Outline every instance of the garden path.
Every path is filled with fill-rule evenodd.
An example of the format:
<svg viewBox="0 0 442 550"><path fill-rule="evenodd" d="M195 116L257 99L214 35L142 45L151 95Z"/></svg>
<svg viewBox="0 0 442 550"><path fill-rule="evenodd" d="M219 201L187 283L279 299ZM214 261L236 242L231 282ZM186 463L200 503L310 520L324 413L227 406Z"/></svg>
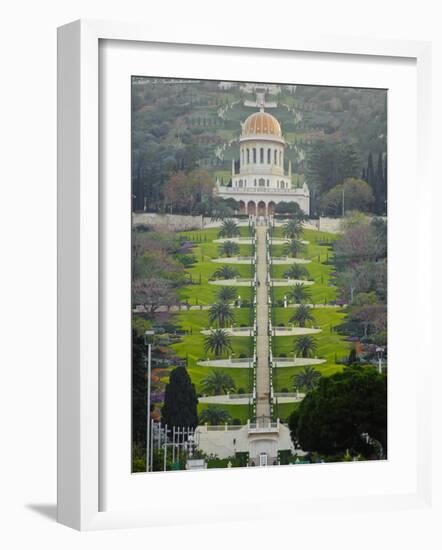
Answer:
<svg viewBox="0 0 442 550"><path fill-rule="evenodd" d="M256 417L270 417L270 382L269 359L268 316L268 289L267 282L268 276L267 253L266 247L267 235L267 228L263 220L259 220L256 229L256 237L257 263L256 264L258 285L257 288L257 305L256 309L257 323L257 355L256 388L257 395L256 404Z"/></svg>

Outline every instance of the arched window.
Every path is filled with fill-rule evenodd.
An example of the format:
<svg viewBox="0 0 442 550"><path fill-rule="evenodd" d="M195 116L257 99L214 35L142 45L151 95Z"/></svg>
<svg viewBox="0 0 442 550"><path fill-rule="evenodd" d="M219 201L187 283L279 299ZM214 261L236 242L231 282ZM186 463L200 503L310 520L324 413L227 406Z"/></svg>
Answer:
<svg viewBox="0 0 442 550"><path fill-rule="evenodd" d="M243 166L244 162L244 150L242 150L241 153L241 163Z"/></svg>
<svg viewBox="0 0 442 550"><path fill-rule="evenodd" d="M269 187L269 179L267 179L267 187Z"/></svg>
<svg viewBox="0 0 442 550"><path fill-rule="evenodd" d="M264 163L264 149L262 148L260 148L260 163Z"/></svg>
<svg viewBox="0 0 442 550"><path fill-rule="evenodd" d="M256 155L256 148L253 148L253 163L257 164L256 163L257 160Z"/></svg>
<svg viewBox="0 0 442 550"><path fill-rule="evenodd" d="M271 162L271 149L268 149L267 152L267 163L270 164Z"/></svg>
<svg viewBox="0 0 442 550"><path fill-rule="evenodd" d="M255 178L254 183L255 188L257 185L257 181Z"/></svg>
<svg viewBox="0 0 442 550"><path fill-rule="evenodd" d="M274 163L276 166L277 162L277 151L275 148L274 153Z"/></svg>
<svg viewBox="0 0 442 550"><path fill-rule="evenodd" d="M279 164L281 167L282 163L282 153L280 150L279 155Z"/></svg>
<svg viewBox="0 0 442 550"><path fill-rule="evenodd" d="M259 187L263 187L265 186L265 182L264 178L260 178L259 181Z"/></svg>
<svg viewBox="0 0 442 550"><path fill-rule="evenodd" d="M247 159L247 164L250 164L250 152L248 148L247 150L247 155L246 153Z"/></svg>

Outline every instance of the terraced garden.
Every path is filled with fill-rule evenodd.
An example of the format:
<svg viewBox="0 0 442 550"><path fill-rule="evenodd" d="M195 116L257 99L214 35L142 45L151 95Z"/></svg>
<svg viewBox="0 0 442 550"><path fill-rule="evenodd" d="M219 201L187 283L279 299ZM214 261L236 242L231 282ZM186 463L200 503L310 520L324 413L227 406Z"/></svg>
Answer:
<svg viewBox="0 0 442 550"><path fill-rule="evenodd" d="M198 363L215 358L214 353L204 352L204 334L200 332L210 327L207 307L215 302L220 287L211 283L215 269L225 265L233 266L240 278L251 279L254 273L254 265L238 264L227 258L220 257L218 238L219 226L202 230L189 231L180 234L180 238L192 244L192 252L196 262L186 270L189 283L180 289L180 298L191 306L201 306L201 310L191 309L174 314L174 322L185 331L181 341L172 346L178 355L186 359L188 371L199 395L204 393L203 380L215 370L229 375L234 380L235 392L251 392L252 376L251 369L202 365ZM313 367L324 376L332 375L344 368L336 361L347 356L349 352L349 345L334 329L343 321L344 313L342 308L329 304L337 299L336 288L332 285L333 255L330 245L335 238L333 234L306 229L303 233L303 240L308 241L298 258L310 261L301 265L308 270L308 278L315 283L309 286L311 309L314 319L313 325L322 331L314 335L317 346L315 356L325 361ZM275 305L272 309L272 323L274 327L291 325L290 320L296 309L293 300L288 299L287 307L281 307L290 289L287 285L272 288L272 300ZM235 316L233 327L247 327L253 325L253 310L249 307L253 294L250 286L233 286L240 298L242 307L232 307ZM273 386L275 392L293 391L293 377L302 370L303 366L284 366L273 369ZM273 338L273 355L276 360L294 358L294 343L297 337L291 336L278 336ZM250 357L252 353L252 337L231 336L232 352L229 356L232 360ZM249 415L249 405L222 405L229 413L232 419L239 419L244 423ZM290 265L271 265L271 278L282 279ZM281 419L286 419L297 403L278 404L277 411ZM272 244L271 257L282 258L285 254L285 244ZM239 244L239 256L250 257L253 253L253 245ZM273 238L283 238L281 226L273 229ZM249 236L249 228L241 225L239 234L243 238ZM200 402L198 409L199 413L209 405Z"/></svg>

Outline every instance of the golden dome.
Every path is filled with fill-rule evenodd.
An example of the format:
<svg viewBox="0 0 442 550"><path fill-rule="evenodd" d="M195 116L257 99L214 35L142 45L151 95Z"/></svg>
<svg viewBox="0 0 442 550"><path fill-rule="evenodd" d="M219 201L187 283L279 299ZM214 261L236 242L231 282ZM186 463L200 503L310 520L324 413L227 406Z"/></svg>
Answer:
<svg viewBox="0 0 442 550"><path fill-rule="evenodd" d="M277 119L269 113L262 111L251 114L246 120L243 126L242 135L243 137L247 136L262 135L271 135L281 139L282 135L281 127Z"/></svg>

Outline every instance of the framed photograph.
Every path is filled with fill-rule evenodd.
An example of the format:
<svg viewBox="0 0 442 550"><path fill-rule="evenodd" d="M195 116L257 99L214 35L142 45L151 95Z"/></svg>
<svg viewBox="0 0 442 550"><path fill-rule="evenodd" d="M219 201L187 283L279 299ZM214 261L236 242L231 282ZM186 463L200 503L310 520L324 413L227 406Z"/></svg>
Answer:
<svg viewBox="0 0 442 550"><path fill-rule="evenodd" d="M431 495L429 412L430 255L423 243L432 240L428 226L431 186L428 175L430 46L426 43L332 38L317 40L271 36L268 41L218 38L207 45L205 37L167 36L136 25L81 21L59 28L58 92L59 126L59 216L58 499L59 521L80 530L283 516L289 509L300 514L332 505L343 513L355 507L365 511L427 506ZM411 356L420 357L418 377Z"/></svg>

